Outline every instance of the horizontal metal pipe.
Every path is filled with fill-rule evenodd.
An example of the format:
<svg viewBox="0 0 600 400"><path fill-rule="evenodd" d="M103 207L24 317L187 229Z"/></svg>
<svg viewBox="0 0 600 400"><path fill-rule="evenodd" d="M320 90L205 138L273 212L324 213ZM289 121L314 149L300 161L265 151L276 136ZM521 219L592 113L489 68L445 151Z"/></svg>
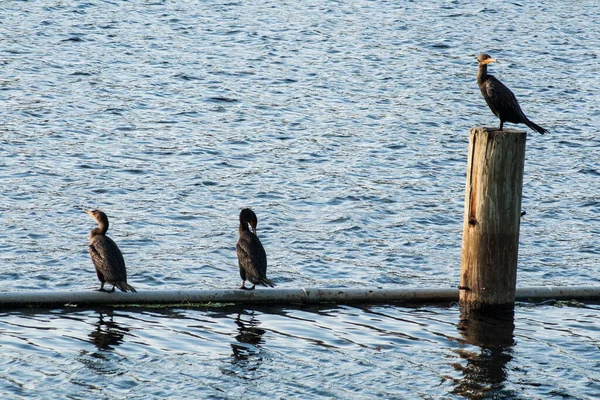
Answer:
<svg viewBox="0 0 600 400"><path fill-rule="evenodd" d="M516 292L516 300L521 301L526 301L530 300L535 301L550 299L559 300L600 300L600 286L584 286L564 287L541 286L537 287L517 287Z"/></svg>
<svg viewBox="0 0 600 400"><path fill-rule="evenodd" d="M350 303L384 303L405 302L414 303L459 301L458 289L380 288L302 288L298 289L259 289L250 291L235 289L144 291L136 293L86 291L66 292L0 292L0 308L45 307L139 305L180 305L218 303L232 303L248 305L257 304L283 305L287 304ZM600 287L525 287L516 289L516 299L520 301L537 301L546 299L567 300L600 300Z"/></svg>

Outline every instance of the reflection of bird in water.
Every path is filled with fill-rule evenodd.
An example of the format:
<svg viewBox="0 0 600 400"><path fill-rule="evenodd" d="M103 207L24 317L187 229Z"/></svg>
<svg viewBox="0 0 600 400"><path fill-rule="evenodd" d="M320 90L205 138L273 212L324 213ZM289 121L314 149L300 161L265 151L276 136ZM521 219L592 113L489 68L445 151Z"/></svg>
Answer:
<svg viewBox="0 0 600 400"><path fill-rule="evenodd" d="M249 289L245 287L245 281L248 280L254 285L249 290L254 289L256 284L273 287L275 286L273 282L266 277L267 267L267 260L266 253L260 241L256 235L257 218L255 213L251 210L247 208L241 211L239 217L240 222L239 229L239 239L236 246L240 275L242 279L242 284L240 289Z"/></svg>
<svg viewBox="0 0 600 400"><path fill-rule="evenodd" d="M110 314L110 320L105 321L102 312L100 312L99 321L95 324L97 328L88 335L93 343L94 343L99 350L109 350L122 343L124 335L128 330L121 328L118 324L114 322L112 314Z"/></svg>
<svg viewBox="0 0 600 400"><path fill-rule="evenodd" d="M90 232L90 240L89 251L96 270L97 276L101 283L99 291L105 291L104 286L105 282L114 285L110 291L114 291L116 287L125 292L127 291L136 292L134 288L127 283L126 268L122 254L115 242L106 235L109 225L108 219L105 213L98 210L92 211L82 210L95 219L99 226Z"/></svg>
<svg viewBox="0 0 600 400"><path fill-rule="evenodd" d="M479 66L477 81L484 99L491 110L500 120L499 130L503 130L503 122L520 123L525 124L532 129L542 134L549 132L528 119L522 111L516 98L512 91L493 76L487 74L487 64L497 61L487 54L480 54L477 58Z"/></svg>
<svg viewBox="0 0 600 400"><path fill-rule="evenodd" d="M258 327L258 322L253 317L247 322L242 321L240 313L238 315L235 322L238 327L238 333L235 337L236 340L243 344L238 344L232 343L231 345L234 357L236 361L248 361L251 356L256 356L256 361L260 361L263 359L258 356L259 352L258 350L259 344L263 342L263 338L262 337L266 331ZM256 365L254 368L248 368L251 369L256 369ZM252 346L243 345L248 344Z"/></svg>
<svg viewBox="0 0 600 400"><path fill-rule="evenodd" d="M266 332L264 329L258 328L258 321L253 317L247 323L242 320L239 314L235 322L238 327L239 334L234 337L240 342L256 345L262 342L262 335Z"/></svg>

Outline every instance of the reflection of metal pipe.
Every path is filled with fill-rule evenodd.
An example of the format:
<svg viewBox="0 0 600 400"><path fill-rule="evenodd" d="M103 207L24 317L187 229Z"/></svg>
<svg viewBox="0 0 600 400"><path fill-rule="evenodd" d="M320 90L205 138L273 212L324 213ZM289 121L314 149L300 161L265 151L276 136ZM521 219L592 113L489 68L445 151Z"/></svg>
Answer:
<svg viewBox="0 0 600 400"><path fill-rule="evenodd" d="M136 305L183 305L216 303L269 304L273 305L302 303L382 303L405 302L422 303L458 301L458 289L379 288L302 288L298 289L257 289L253 291L233 289L148 291L135 293L114 292L108 293L93 291L79 292L0 292L0 308L13 308L33 306L44 307L79 306ZM600 299L600 286L598 287L533 287L517 288L516 299L521 301L550 299L563 300L583 300Z"/></svg>

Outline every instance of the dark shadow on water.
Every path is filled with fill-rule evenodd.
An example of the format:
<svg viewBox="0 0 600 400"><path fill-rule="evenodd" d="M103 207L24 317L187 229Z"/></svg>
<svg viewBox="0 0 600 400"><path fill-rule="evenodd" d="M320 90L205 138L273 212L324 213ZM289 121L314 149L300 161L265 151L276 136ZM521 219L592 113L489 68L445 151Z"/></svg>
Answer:
<svg viewBox="0 0 600 400"><path fill-rule="evenodd" d="M98 320L93 323L94 329L88 335L88 340L96 346L97 351L82 350L78 359L82 364L98 375L112 375L118 373L119 367L119 363L114 360L114 349L122 343L124 338L129 333L129 328L122 327L114 321L113 311L108 311L98 311Z"/></svg>
<svg viewBox="0 0 600 400"><path fill-rule="evenodd" d="M256 373L263 361L263 358L261 346L264 342L263 336L266 331L259 327L260 324L253 311L249 313L239 313L234 321L237 326L237 331L235 337L236 343L231 343L232 352L231 361L231 368L225 368L224 373L230 375L234 375L244 379L254 379L261 378Z"/></svg>
<svg viewBox="0 0 600 400"><path fill-rule="evenodd" d="M128 333L128 329L122 328L114 321L114 317L112 311L105 312L99 311L98 321L94 324L95 328L88 336L91 342L95 344L98 350L112 350L123 342L123 337Z"/></svg>
<svg viewBox="0 0 600 400"><path fill-rule="evenodd" d="M262 357L260 355L260 349L259 345L264 342L262 336L266 331L260 328L259 327L259 323L253 314L245 316L249 317L246 321L242 320L242 314L239 314L235 321L238 333L234 338L241 344L233 343L231 345L233 352L233 363L247 362L248 361L254 359L262 361Z"/></svg>
<svg viewBox="0 0 600 400"><path fill-rule="evenodd" d="M469 351L465 349L461 350L459 354L466 362L455 363L454 368L462 372L463 376L457 383L452 393L471 399L484 399L519 398L519 394L511 390L505 389L504 384L508 376L507 364L513 359L512 350L515 343L514 338L514 309L487 314L466 310L461 310L460 321L457 327L465 343L479 347L479 352Z"/></svg>

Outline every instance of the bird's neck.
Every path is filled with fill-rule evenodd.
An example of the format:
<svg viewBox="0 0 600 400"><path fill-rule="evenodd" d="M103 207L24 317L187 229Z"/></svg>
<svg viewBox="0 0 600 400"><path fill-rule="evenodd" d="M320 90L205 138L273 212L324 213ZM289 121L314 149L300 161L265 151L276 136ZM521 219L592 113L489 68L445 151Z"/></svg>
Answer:
<svg viewBox="0 0 600 400"><path fill-rule="evenodd" d="M480 63L479 68L477 79L478 84L480 84L484 82L488 77L487 70L487 65L485 64L481 64Z"/></svg>
<svg viewBox="0 0 600 400"><path fill-rule="evenodd" d="M98 235L105 235L108 228L104 226L101 226L94 229L90 232L90 239L91 239Z"/></svg>
<svg viewBox="0 0 600 400"><path fill-rule="evenodd" d="M240 234L244 232L250 232L249 228L247 223L240 223L239 228L239 232Z"/></svg>

